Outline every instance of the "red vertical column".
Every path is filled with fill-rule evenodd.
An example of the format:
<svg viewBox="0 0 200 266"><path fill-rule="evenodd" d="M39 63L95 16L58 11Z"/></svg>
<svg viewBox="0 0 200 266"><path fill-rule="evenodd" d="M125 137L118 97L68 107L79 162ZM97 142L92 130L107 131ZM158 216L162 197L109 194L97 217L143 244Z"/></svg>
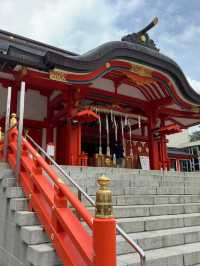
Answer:
<svg viewBox="0 0 200 266"><path fill-rule="evenodd" d="M167 135L163 134L161 136L161 150L162 158L161 156L162 160L162 166L163 170L169 170L169 162L167 148L167 141L166 136ZM161 126L165 127L163 126L165 126L165 122L163 119L161 122Z"/></svg>
<svg viewBox="0 0 200 266"><path fill-rule="evenodd" d="M78 165L78 161L79 156L81 153L81 126L79 125L73 125L71 120L70 120L65 128L66 135L65 133L66 141L66 147L65 145L66 152L65 159L65 163L72 165Z"/></svg>
<svg viewBox="0 0 200 266"><path fill-rule="evenodd" d="M16 84L14 84L12 89L11 102L11 113L17 113L17 109L18 97L18 85Z"/></svg>
<svg viewBox="0 0 200 266"><path fill-rule="evenodd" d="M49 143L53 143L53 132L52 117L52 110L50 108L50 100L48 96L47 105L47 125L46 140L47 144Z"/></svg>
<svg viewBox="0 0 200 266"><path fill-rule="evenodd" d="M153 133L153 128L154 130L156 122L156 118L152 116L149 119L148 127L149 145L150 168L153 170L158 170L159 168L158 150L158 146Z"/></svg>
<svg viewBox="0 0 200 266"><path fill-rule="evenodd" d="M180 172L181 169L180 164L180 160L178 159L176 159L176 171Z"/></svg>
<svg viewBox="0 0 200 266"><path fill-rule="evenodd" d="M66 148L65 146L66 152L65 159L65 163L72 165L78 165L79 161L79 156L81 153L81 125L75 121L73 121L73 117L77 112L77 108L79 104L78 97L77 95L78 91L69 92L69 99L67 103L68 105L67 124L65 128L66 136Z"/></svg>

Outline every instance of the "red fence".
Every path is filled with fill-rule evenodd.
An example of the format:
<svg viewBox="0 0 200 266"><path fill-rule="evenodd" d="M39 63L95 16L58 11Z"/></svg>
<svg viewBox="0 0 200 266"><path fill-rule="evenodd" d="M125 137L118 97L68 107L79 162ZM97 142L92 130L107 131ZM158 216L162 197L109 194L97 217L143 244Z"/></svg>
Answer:
<svg viewBox="0 0 200 266"><path fill-rule="evenodd" d="M94 218L85 207L56 174L46 161L40 156L27 140L23 139L22 144L22 150L20 174L18 182L22 187L29 201L29 208L34 210L50 238L63 264L67 266L116 266L116 224L114 219L102 219ZM9 134L9 146L8 161L14 171L16 164L17 141L18 131L14 127ZM79 220L80 217L90 228L93 234L89 234L84 225ZM73 209L76 209L77 217Z"/></svg>

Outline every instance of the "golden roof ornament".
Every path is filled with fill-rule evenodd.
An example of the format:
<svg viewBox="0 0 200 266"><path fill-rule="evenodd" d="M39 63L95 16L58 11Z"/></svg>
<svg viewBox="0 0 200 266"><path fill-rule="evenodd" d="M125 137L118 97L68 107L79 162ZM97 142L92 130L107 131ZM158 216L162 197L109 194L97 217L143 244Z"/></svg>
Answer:
<svg viewBox="0 0 200 266"><path fill-rule="evenodd" d="M149 36L147 32L151 29L156 25L158 24L158 17L155 17L148 25L138 32L136 33L129 34L125 36L120 40L124 41L139 44L155 50L158 51L160 50L156 47L156 46L154 42Z"/></svg>

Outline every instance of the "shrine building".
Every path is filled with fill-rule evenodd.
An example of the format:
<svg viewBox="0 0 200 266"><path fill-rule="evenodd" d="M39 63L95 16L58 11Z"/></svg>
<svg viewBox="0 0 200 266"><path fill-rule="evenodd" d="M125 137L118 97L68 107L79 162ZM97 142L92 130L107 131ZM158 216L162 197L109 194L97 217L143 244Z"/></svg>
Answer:
<svg viewBox="0 0 200 266"><path fill-rule="evenodd" d="M176 154L167 151L167 136L200 123L200 95L195 92L188 82L183 72L176 62L161 53L147 33L157 22L156 18L149 25L139 32L128 35L117 41L108 42L99 46L88 52L81 55L58 48L8 32L0 30L0 126L4 128L6 106L7 88L12 86L11 113L18 113L19 105L19 93L21 82L25 82L26 90L25 99L24 126L28 131L30 136L45 149L51 145L52 149L52 155L59 164L99 166L116 166L116 159L114 153L116 143L122 143L124 160L123 166L128 168L161 169L167 170L171 169L170 158L176 159Z"/></svg>

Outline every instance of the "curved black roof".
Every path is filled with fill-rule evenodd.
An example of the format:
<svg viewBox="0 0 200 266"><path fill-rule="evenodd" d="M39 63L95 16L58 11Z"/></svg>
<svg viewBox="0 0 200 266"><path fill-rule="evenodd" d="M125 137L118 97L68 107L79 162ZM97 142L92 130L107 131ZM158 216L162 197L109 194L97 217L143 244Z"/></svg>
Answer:
<svg viewBox="0 0 200 266"><path fill-rule="evenodd" d="M19 64L46 71L55 68L76 72L86 73L94 70L105 64L107 62L112 59L122 59L143 64L165 72L174 80L182 96L192 104L200 105L200 95L193 90L189 84L181 68L170 58L155 50L136 43L131 43L124 41L120 41L108 42L82 55L78 55L64 50L26 38L1 30L0 33L0 63L14 66Z"/></svg>

